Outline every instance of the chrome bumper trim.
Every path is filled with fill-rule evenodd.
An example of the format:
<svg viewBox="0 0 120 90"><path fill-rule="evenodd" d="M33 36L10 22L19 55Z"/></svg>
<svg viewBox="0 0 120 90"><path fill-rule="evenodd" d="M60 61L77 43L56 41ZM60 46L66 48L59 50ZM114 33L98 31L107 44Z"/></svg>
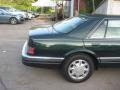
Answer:
<svg viewBox="0 0 120 90"><path fill-rule="evenodd" d="M100 57L101 61L103 59L120 59L120 57Z"/></svg>
<svg viewBox="0 0 120 90"><path fill-rule="evenodd" d="M53 57L49 57L35 56L31 56L27 54L27 41L26 41L23 47L22 51L22 55L23 61L32 62L40 62L53 63L61 63L64 59L65 58Z"/></svg>

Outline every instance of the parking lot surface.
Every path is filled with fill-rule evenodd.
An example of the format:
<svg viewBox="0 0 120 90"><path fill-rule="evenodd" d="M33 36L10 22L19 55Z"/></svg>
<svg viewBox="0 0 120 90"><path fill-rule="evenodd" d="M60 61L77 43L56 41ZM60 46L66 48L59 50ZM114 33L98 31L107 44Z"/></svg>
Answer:
<svg viewBox="0 0 120 90"><path fill-rule="evenodd" d="M65 80L64 79L61 75L59 71L59 69L52 68L48 69L48 68L32 67L26 66L21 63L21 53L22 47L27 37L28 32L32 27L46 24L50 24L48 22L31 20L33 21L28 21L23 24L14 25L4 24L0 24L0 83L0 90L120 90L120 67L115 68L111 67L107 67L103 68L103 67L96 71L90 79L82 83L71 83Z"/></svg>

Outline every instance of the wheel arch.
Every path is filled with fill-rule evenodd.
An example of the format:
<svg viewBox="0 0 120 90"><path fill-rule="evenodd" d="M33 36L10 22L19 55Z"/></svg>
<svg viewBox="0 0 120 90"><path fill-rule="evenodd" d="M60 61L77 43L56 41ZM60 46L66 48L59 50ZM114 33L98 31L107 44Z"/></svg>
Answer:
<svg viewBox="0 0 120 90"><path fill-rule="evenodd" d="M9 19L9 23L11 19L14 18L18 21L19 20L15 17L10 17Z"/></svg>
<svg viewBox="0 0 120 90"><path fill-rule="evenodd" d="M67 58L73 55L82 53L83 54L89 55L92 59L93 57L93 61L96 69L98 69L98 65L100 61L97 59L97 57L96 53L90 50L84 49L76 49L78 50L73 50L65 54L65 60L62 62L65 63L63 62L67 60Z"/></svg>

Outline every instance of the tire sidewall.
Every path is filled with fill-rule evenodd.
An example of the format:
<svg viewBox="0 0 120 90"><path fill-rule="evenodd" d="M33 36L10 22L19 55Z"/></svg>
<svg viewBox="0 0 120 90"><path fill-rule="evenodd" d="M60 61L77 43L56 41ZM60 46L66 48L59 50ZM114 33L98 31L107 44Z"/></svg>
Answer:
<svg viewBox="0 0 120 90"><path fill-rule="evenodd" d="M73 55L68 58L65 62L62 69L63 74L65 78L69 81L76 83L82 82L86 80L91 76L94 71L94 64L91 57L85 54L75 54L77 55ZM69 76L68 70L69 66L73 61L77 60L78 59L82 59L86 61L87 61L87 62L89 65L89 70L90 68L89 72L85 78L78 80L74 79Z"/></svg>

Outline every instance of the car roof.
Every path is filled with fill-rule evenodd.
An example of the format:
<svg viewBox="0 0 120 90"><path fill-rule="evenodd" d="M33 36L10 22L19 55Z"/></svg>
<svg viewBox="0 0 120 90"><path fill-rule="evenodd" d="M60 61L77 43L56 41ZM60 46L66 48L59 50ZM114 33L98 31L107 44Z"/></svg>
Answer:
<svg viewBox="0 0 120 90"><path fill-rule="evenodd" d="M120 15L108 15L96 14L90 14L86 15L79 15L82 16L90 18L97 18L95 19L99 18L98 19L111 18L120 18Z"/></svg>

